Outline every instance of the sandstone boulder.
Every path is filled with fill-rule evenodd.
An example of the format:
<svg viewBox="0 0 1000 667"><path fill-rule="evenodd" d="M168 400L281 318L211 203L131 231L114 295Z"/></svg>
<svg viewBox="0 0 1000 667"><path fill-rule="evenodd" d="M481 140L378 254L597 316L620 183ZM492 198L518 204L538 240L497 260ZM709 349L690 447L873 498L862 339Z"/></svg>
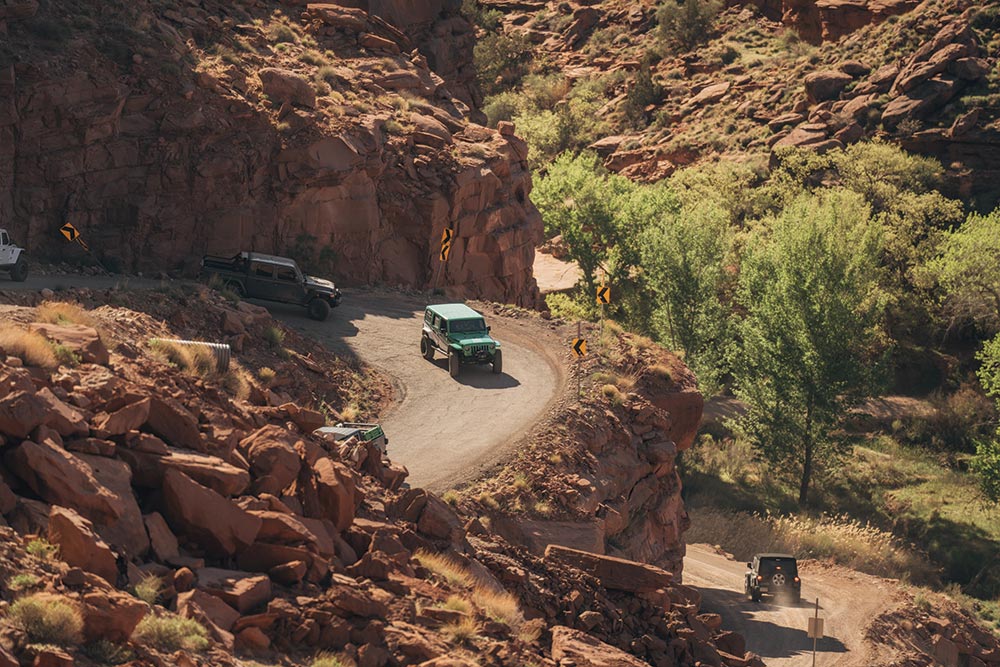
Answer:
<svg viewBox="0 0 1000 667"><path fill-rule="evenodd" d="M806 94L810 101L815 104L827 100L837 99L846 86L853 81L853 77L845 72L837 70L825 70L814 72L806 76L804 81Z"/></svg>
<svg viewBox="0 0 1000 667"><path fill-rule="evenodd" d="M551 544L545 551L545 559L579 569L597 578L606 588L636 593L650 593L660 589L667 589L672 585L673 577L671 573L654 566L609 556L599 555Z"/></svg>
<svg viewBox="0 0 1000 667"><path fill-rule="evenodd" d="M94 425L96 429L102 432L103 437L123 435L131 431L137 430L148 420L150 411L150 398L145 398L128 405L110 414L105 414L96 419Z"/></svg>
<svg viewBox="0 0 1000 667"><path fill-rule="evenodd" d="M48 415L44 423L64 437L89 435L89 426L80 412L60 399L48 388L43 388L37 392L37 397L44 401L47 407Z"/></svg>
<svg viewBox="0 0 1000 667"><path fill-rule="evenodd" d="M356 484L352 472L345 466L328 458L323 458L316 462L314 469L317 494L324 516L332 522L338 531L346 530L353 521L356 507L359 500L357 496Z"/></svg>
<svg viewBox="0 0 1000 667"><path fill-rule="evenodd" d="M49 514L48 539L60 548L60 559L71 565L100 576L113 586L117 584L118 572L116 557L109 547L96 533L92 523L73 510L65 507L53 506Z"/></svg>
<svg viewBox="0 0 1000 667"><path fill-rule="evenodd" d="M424 534L436 538L448 540L454 543L460 542L464 536L463 524L453 509L445 502L433 494L428 494L427 501L417 525L419 531Z"/></svg>
<svg viewBox="0 0 1000 667"><path fill-rule="evenodd" d="M197 420L180 402L175 399L160 396L151 398L149 417L146 424L154 433L171 445L201 451L202 447L202 439Z"/></svg>
<svg viewBox="0 0 1000 667"><path fill-rule="evenodd" d="M16 391L0 398L0 433L18 438L27 438L31 432L49 418L49 407L46 401L33 392Z"/></svg>
<svg viewBox="0 0 1000 667"><path fill-rule="evenodd" d="M244 572L212 568L204 568L197 571L198 583L198 589L217 597L231 607L244 614L256 607L266 604L270 599L272 593L270 579L266 576L255 575Z"/></svg>
<svg viewBox="0 0 1000 667"><path fill-rule="evenodd" d="M233 626L240 617L240 613L218 596L198 589L179 594L177 600L177 614L187 618L198 618L202 615L218 627L226 631L231 631Z"/></svg>
<svg viewBox="0 0 1000 667"><path fill-rule="evenodd" d="M40 443L25 441L18 448L6 454L5 461L9 469L20 478L39 496L51 504L72 508L100 523L108 523L122 516L118 498L96 479L91 468L85 461L48 441Z"/></svg>
<svg viewBox="0 0 1000 667"><path fill-rule="evenodd" d="M177 539L171 531L163 517L157 511L145 516L144 520L153 552L161 562L167 562L179 556L179 547Z"/></svg>
<svg viewBox="0 0 1000 667"><path fill-rule="evenodd" d="M131 558L140 557L148 551L149 542L140 510L131 486L131 472L128 466L121 461L100 456L81 454L78 458L89 466L94 477L112 497L119 514L116 519L97 518L94 522L101 536L114 548Z"/></svg>
<svg viewBox="0 0 1000 667"><path fill-rule="evenodd" d="M163 492L167 518L175 532L185 535L197 542L212 554L220 556L231 556L253 543L260 528L261 520L241 509L229 500L212 490L199 484L178 470L168 469L163 477Z"/></svg>
<svg viewBox="0 0 1000 667"><path fill-rule="evenodd" d="M86 326L73 324L61 325L46 323L33 323L28 328L33 331L68 348L79 356L82 362L106 365L110 362L110 355L99 334L95 329Z"/></svg>
<svg viewBox="0 0 1000 667"><path fill-rule="evenodd" d="M84 636L90 641L105 640L118 643L127 641L140 621L144 618L149 608L147 604L130 595L112 590L90 592L84 595L82 601L82 610L84 621Z"/></svg>
<svg viewBox="0 0 1000 667"><path fill-rule="evenodd" d="M552 627L552 648L551 657L556 663L571 662L577 667L644 667L646 663L623 651L603 642L584 632L563 626Z"/></svg>
<svg viewBox="0 0 1000 667"><path fill-rule="evenodd" d="M239 446L250 464L254 480L254 493L267 493L279 496L298 476L301 466L301 458L295 447L301 441L296 435L284 428L274 425L267 425L256 431L241 441Z"/></svg>
<svg viewBox="0 0 1000 667"><path fill-rule="evenodd" d="M308 80L292 71L279 68L264 68L257 72L265 92L273 102L280 103L289 102L294 104L311 108L315 108L316 104L315 99L316 95L315 90Z"/></svg>

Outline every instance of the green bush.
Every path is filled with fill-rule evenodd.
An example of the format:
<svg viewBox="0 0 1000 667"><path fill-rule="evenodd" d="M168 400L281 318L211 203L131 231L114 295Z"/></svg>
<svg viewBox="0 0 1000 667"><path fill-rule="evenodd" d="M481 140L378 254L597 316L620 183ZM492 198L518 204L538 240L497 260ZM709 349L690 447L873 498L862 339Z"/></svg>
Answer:
<svg viewBox="0 0 1000 667"><path fill-rule="evenodd" d="M519 34L509 35L499 32L489 34L479 40L474 49L474 59L480 84L485 94L490 95L515 86L527 71L527 64L531 55L530 45L525 37Z"/></svg>
<svg viewBox="0 0 1000 667"><path fill-rule="evenodd" d="M658 10L656 16L661 37L670 45L687 50L691 49L708 38L716 18L723 6L721 0L665 0Z"/></svg>
<svg viewBox="0 0 1000 667"><path fill-rule="evenodd" d="M8 613L11 620L26 633L33 642L66 646L80 644L83 627L83 617L78 608L65 598L47 594L36 594L19 599L12 604Z"/></svg>
<svg viewBox="0 0 1000 667"><path fill-rule="evenodd" d="M132 636L133 641L143 644L147 644L165 652L184 650L200 651L206 649L209 643L206 629L195 620L172 615L157 616L149 614L137 626Z"/></svg>

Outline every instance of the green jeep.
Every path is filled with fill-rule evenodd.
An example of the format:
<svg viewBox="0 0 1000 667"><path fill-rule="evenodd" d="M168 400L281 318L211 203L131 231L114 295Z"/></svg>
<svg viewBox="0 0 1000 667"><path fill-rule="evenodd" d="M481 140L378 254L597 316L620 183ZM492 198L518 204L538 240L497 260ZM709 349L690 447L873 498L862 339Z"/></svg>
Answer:
<svg viewBox="0 0 1000 667"><path fill-rule="evenodd" d="M448 355L450 376L458 377L462 363L492 364L493 373L498 374L502 373L502 356L501 345L489 335L490 328L486 324L482 315L464 304L442 304L429 306L425 310L420 349L425 359L433 360L436 349Z"/></svg>

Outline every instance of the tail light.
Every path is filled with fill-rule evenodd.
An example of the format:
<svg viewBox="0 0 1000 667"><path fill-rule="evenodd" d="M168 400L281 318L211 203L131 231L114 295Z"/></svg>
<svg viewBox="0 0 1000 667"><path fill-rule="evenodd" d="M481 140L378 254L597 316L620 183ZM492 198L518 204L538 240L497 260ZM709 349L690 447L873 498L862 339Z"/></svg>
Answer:
<svg viewBox="0 0 1000 667"><path fill-rule="evenodd" d="M800 580L798 576L794 577L794 582L798 583Z"/></svg>
<svg viewBox="0 0 1000 667"><path fill-rule="evenodd" d="M763 576L759 575L758 574L757 579L758 581L762 581L763 580Z"/></svg>

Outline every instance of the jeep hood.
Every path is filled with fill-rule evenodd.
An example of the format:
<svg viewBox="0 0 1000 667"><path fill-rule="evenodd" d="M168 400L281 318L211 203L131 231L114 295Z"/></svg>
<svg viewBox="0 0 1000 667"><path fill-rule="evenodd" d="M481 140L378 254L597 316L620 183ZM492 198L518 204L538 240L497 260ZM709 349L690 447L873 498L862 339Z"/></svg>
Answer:
<svg viewBox="0 0 1000 667"><path fill-rule="evenodd" d="M305 283L307 287L330 291L336 290L335 284L332 281L308 275L305 278Z"/></svg>
<svg viewBox="0 0 1000 667"><path fill-rule="evenodd" d="M472 345L478 345L495 344L499 346L497 342L484 332L472 332L470 333L450 333L449 337L451 341L465 346Z"/></svg>

